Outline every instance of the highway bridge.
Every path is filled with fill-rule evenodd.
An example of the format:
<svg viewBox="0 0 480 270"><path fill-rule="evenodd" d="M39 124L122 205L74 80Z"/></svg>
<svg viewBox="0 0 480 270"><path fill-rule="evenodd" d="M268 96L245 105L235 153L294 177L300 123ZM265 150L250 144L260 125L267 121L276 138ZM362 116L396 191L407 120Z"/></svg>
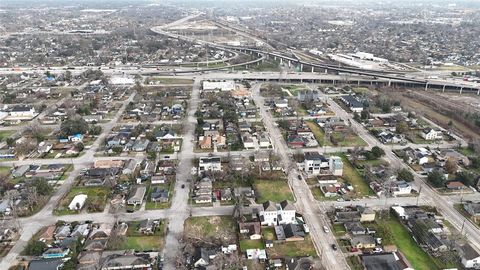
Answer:
<svg viewBox="0 0 480 270"><path fill-rule="evenodd" d="M199 69L193 72L200 72L230 69L241 66L249 67L254 64L259 64L265 60L272 59L285 63L289 66L296 65L302 70L310 68L312 72L320 70L325 72L334 72L340 74L355 74L370 77L374 79L386 79L389 86L420 87L426 90L431 89L446 91L472 92L480 95L480 88L478 84L462 82L455 82L444 80L434 80L415 77L404 74L394 74L390 71L377 71L348 67L337 66L329 64L309 62L304 60L297 59L296 57L289 56L279 52L262 50L257 48L240 47L218 44L211 42L204 41L164 31L162 28L154 27L150 29L155 33L199 44L207 44L212 47L225 50L239 51L246 54L250 54L259 57L247 62L228 66ZM191 70L176 71L175 74L186 73L191 73Z"/></svg>

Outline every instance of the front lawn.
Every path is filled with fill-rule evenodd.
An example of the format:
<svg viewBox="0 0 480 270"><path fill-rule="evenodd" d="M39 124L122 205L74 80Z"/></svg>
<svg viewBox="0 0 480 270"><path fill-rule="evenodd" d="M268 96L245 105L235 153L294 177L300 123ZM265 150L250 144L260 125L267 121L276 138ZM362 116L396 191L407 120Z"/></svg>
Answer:
<svg viewBox="0 0 480 270"><path fill-rule="evenodd" d="M173 194L173 190L174 184L170 182L167 184L150 185L147 191L147 201L145 205L145 209L147 210L158 209L165 209L170 207L171 201ZM152 202L151 199L151 192L155 186L156 188L157 186L161 188L161 189L165 189L169 191L169 201L167 202Z"/></svg>
<svg viewBox="0 0 480 270"><path fill-rule="evenodd" d="M267 201L280 202L286 200L293 201L294 199L293 195L290 188L285 180L264 180L256 179L253 184L253 187L257 196L257 203L262 203Z"/></svg>

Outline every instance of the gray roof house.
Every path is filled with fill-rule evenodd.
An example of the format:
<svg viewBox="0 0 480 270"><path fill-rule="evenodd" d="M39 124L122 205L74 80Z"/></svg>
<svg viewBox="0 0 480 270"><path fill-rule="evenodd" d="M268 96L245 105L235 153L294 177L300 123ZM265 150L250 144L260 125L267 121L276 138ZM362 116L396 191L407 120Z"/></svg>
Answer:
<svg viewBox="0 0 480 270"><path fill-rule="evenodd" d="M137 205L142 204L145 196L146 191L146 187L144 186L137 186L132 194L134 194L127 200L127 204L132 205Z"/></svg>

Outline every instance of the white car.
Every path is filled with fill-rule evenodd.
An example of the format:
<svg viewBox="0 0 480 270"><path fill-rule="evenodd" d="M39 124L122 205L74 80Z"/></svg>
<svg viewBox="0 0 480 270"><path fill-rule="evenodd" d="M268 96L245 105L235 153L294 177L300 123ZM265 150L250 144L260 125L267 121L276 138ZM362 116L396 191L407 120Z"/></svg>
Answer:
<svg viewBox="0 0 480 270"><path fill-rule="evenodd" d="M323 229L325 233L329 233L330 232L328 227L327 226L323 226Z"/></svg>

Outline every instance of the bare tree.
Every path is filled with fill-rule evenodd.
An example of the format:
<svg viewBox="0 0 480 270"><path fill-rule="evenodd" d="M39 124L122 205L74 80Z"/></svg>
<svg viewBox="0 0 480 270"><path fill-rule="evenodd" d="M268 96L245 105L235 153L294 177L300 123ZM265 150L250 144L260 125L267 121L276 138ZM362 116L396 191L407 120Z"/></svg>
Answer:
<svg viewBox="0 0 480 270"><path fill-rule="evenodd" d="M26 138L25 140L17 144L15 147L16 154L19 156L25 156L32 152L36 147L36 143L31 139L30 138Z"/></svg>

